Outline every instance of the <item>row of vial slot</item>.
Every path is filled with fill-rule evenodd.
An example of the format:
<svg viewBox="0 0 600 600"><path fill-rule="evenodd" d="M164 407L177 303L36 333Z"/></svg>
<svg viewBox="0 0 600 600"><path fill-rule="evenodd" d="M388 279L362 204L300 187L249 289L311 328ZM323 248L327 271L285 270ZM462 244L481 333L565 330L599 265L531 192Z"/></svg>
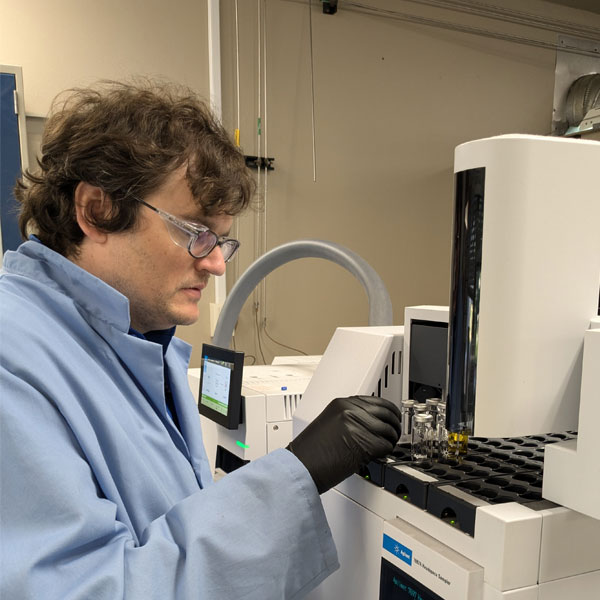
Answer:
<svg viewBox="0 0 600 600"><path fill-rule="evenodd" d="M439 459L444 460L448 458L448 432L446 428L446 404L435 397L422 403L409 399L401 401L401 412L402 434L399 443L411 443L411 459L416 462Z"/></svg>

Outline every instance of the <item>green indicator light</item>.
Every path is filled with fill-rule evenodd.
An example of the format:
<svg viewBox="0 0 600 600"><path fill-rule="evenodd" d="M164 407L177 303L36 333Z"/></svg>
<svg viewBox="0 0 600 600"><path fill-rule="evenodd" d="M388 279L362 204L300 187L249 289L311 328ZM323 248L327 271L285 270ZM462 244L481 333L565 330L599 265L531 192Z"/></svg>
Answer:
<svg viewBox="0 0 600 600"><path fill-rule="evenodd" d="M249 446L245 444L238 440L237 439L236 443L238 446L244 449L248 449L249 447Z"/></svg>
<svg viewBox="0 0 600 600"><path fill-rule="evenodd" d="M452 519L450 522L451 525L454 525L455 523L454 519L453 521Z"/></svg>
<svg viewBox="0 0 600 600"><path fill-rule="evenodd" d="M408 495L404 495L403 498L405 500L409 499L408 498Z"/></svg>

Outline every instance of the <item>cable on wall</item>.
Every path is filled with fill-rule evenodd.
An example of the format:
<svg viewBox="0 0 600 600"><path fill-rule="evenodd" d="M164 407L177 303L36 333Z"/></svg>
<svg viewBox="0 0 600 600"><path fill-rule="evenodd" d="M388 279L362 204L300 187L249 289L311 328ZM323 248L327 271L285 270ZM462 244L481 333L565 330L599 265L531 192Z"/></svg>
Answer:
<svg viewBox="0 0 600 600"><path fill-rule="evenodd" d="M236 120L234 132L235 145L240 149L240 116L241 112L240 91L240 60L239 27L239 17L238 0L235 0L234 8L235 24L235 84L236 106ZM234 278L234 282L239 279L239 261L233 261ZM233 228L233 235L236 239L239 238L239 222L235 218Z"/></svg>
<svg viewBox="0 0 600 600"><path fill-rule="evenodd" d="M315 115L315 100L314 77L314 67L313 44L312 19L312 4L311 0L308 0L309 12L309 39L310 61L311 87L311 111L312 133L312 147L313 169L313 182L316 182L316 138Z"/></svg>
<svg viewBox="0 0 600 600"><path fill-rule="evenodd" d="M257 18L257 78L256 131L256 144L257 162L260 166L261 158L261 109L262 87L262 56L261 5L261 0L256 0ZM260 256L260 237L259 233L260 225L260 218L257 211L255 217L254 261ZM259 166L257 173L257 190L260 195L261 189L261 170Z"/></svg>
<svg viewBox="0 0 600 600"><path fill-rule="evenodd" d="M263 0L263 50L264 64L263 87L264 111L264 157L268 158L268 134L267 130L268 122L267 99L267 0ZM261 255L267 252L267 220L268 198L268 159L263 161L264 173L263 179L264 183L263 209L262 216L263 218ZM262 283L263 326L266 330L267 310L267 294L266 277Z"/></svg>
<svg viewBox="0 0 600 600"><path fill-rule="evenodd" d="M273 168L271 164L272 159L268 159L267 113L267 0L257 0L256 8L257 22L257 48L256 55L257 59L256 134L256 157L246 157L257 169L257 193L260 199L261 210L256 211L254 217L254 261L267 252L268 194L268 171ZM267 316L267 282L263 280L253 293L254 330L257 348L264 364L263 341L261 337L266 330Z"/></svg>
<svg viewBox="0 0 600 600"><path fill-rule="evenodd" d="M257 93L256 102L256 147L257 163L259 166L257 170L257 194L262 197L262 170L260 167L262 154L261 149L262 142L261 138L262 98L262 19L261 8L262 0L256 0L256 6L257 44L256 49L257 83L256 89ZM260 334L260 323L259 312L262 312L262 287L258 286L254 289L253 296L254 326L257 346L264 365L265 360L261 345ZM262 224L260 212L257 210L254 214L254 251L253 256L255 262L261 256L262 237Z"/></svg>
<svg viewBox="0 0 600 600"><path fill-rule="evenodd" d="M235 36L236 58L236 79L235 83L236 91L236 115L235 138L236 147L240 148L240 61L239 38L239 21L238 0L235 0Z"/></svg>

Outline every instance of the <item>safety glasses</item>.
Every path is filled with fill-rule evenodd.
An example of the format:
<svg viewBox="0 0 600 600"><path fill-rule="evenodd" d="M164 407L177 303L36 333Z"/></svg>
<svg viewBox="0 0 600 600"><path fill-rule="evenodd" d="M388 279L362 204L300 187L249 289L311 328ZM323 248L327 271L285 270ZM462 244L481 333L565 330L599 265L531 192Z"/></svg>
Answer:
<svg viewBox="0 0 600 600"><path fill-rule="evenodd" d="M225 262L231 260L240 246L240 242L236 239L219 236L207 227L200 225L195 225L186 221L181 220L172 215L153 206L137 197L132 197L137 201L157 213L162 219L173 242L180 247L187 249L188 253L194 258L203 258L207 256L219 245Z"/></svg>

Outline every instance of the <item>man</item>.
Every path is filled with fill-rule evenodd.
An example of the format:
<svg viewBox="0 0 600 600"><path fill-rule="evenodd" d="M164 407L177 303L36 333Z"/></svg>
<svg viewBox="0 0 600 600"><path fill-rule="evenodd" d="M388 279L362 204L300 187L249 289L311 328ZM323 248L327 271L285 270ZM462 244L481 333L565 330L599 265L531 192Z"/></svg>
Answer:
<svg viewBox="0 0 600 600"><path fill-rule="evenodd" d="M106 83L97 89L74 90L49 118L43 137L39 173L26 175L17 187L22 234L30 240L5 256L0 285L0 354L2 495L0 499L2 538L0 597L10 599L273 599L302 597L339 566L319 496L375 456L390 453L399 435L398 409L379 398L338 398L285 449L280 449L213 483L203 445L197 409L186 379L190 348L172 335L176 325L193 323L199 317L197 304L211 274L222 275L239 244L228 237L233 218L249 205L255 187L240 154L202 102L188 90L146 82L133 85Z"/></svg>

